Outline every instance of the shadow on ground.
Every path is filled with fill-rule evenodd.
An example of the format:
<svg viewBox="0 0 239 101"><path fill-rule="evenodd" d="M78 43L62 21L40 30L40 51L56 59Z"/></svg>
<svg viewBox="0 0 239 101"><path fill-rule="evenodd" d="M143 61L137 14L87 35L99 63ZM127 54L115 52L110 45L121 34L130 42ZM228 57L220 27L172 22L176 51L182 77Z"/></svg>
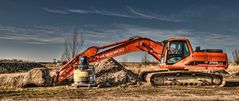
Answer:
<svg viewBox="0 0 239 101"><path fill-rule="evenodd" d="M227 83L226 81L225 87L239 87L239 82L232 81L228 81Z"/></svg>

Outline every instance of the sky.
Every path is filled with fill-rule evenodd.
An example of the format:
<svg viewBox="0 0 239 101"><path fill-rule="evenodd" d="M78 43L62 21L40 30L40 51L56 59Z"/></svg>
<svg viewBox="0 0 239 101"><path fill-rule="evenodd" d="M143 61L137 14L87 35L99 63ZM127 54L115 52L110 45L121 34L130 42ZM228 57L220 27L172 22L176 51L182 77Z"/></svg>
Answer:
<svg viewBox="0 0 239 101"><path fill-rule="evenodd" d="M136 35L149 38L157 41L161 41L169 38L178 37L185 37L189 39L193 47L200 46L203 48L211 48L222 49L227 52L230 60L233 49L239 49L239 18L239 1L237 0L154 0L75 0L0 0L0 59L20 59L32 61L53 61L54 58L59 59L64 50L64 39L70 36L76 30L84 36L85 42L81 51L82 51L88 47L102 45L123 40ZM134 53L124 56L128 58L127 61L139 61L143 53ZM119 61L122 57L118 57Z"/></svg>

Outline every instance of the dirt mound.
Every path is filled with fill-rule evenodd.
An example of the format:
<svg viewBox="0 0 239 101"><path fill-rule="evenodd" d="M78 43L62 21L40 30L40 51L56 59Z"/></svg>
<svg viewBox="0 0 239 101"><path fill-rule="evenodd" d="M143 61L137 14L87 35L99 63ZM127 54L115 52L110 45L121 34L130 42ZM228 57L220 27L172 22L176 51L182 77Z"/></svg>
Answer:
<svg viewBox="0 0 239 101"><path fill-rule="evenodd" d="M45 86L50 86L51 84L51 76L50 78L48 69L44 68L35 68L26 73L18 73L2 74L0 76L0 86L9 87L27 87L32 86L30 87L35 86L33 87L38 86L40 87Z"/></svg>
<svg viewBox="0 0 239 101"><path fill-rule="evenodd" d="M26 63L22 62L24 63L0 63L0 73L9 73L22 72L26 72L34 68L43 68L44 66L39 63Z"/></svg>
<svg viewBox="0 0 239 101"><path fill-rule="evenodd" d="M96 82L99 87L109 87L116 86L124 84L135 84L140 80L137 75L130 71L124 68L122 65L112 58L108 60L103 60L94 64L95 70L96 68Z"/></svg>

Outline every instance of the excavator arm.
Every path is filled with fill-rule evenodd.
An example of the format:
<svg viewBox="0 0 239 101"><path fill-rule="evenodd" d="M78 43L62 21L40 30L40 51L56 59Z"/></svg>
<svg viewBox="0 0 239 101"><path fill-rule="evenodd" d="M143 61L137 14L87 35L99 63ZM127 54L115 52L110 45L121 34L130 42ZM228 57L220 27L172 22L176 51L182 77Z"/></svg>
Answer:
<svg viewBox="0 0 239 101"><path fill-rule="evenodd" d="M89 62L96 62L105 59L107 59L125 54L132 52L140 51L144 51L150 54L159 61L160 61L163 45L160 43L159 43L147 38L137 37L136 38L132 38L111 44L100 46L94 46L90 47L83 52L77 55L67 63L59 69L55 78L54 79L54 83L58 83L64 80L73 74L73 70L74 65L79 64L79 57L83 56L87 56Z"/></svg>

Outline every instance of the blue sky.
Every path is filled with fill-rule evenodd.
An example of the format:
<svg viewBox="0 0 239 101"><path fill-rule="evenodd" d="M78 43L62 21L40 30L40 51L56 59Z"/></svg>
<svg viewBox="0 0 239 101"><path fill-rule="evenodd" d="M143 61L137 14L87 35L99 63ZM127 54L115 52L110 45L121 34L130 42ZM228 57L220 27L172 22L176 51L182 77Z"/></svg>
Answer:
<svg viewBox="0 0 239 101"><path fill-rule="evenodd" d="M202 48L220 48L227 52L231 59L231 53L233 49L239 48L239 33L239 5L238 7L239 1L235 0L164 0L93 0L43 0L1 0L0 7L0 59L6 58L10 59L14 58L35 61L52 61L53 57L59 59L63 51L64 38L72 34L73 30L78 30L78 32L82 33L86 40L82 49L95 45L101 45L118 41L137 35L150 38L159 41L173 37L188 37L194 47L199 46ZM135 53L125 56L130 57L129 61L138 61L141 53Z"/></svg>

